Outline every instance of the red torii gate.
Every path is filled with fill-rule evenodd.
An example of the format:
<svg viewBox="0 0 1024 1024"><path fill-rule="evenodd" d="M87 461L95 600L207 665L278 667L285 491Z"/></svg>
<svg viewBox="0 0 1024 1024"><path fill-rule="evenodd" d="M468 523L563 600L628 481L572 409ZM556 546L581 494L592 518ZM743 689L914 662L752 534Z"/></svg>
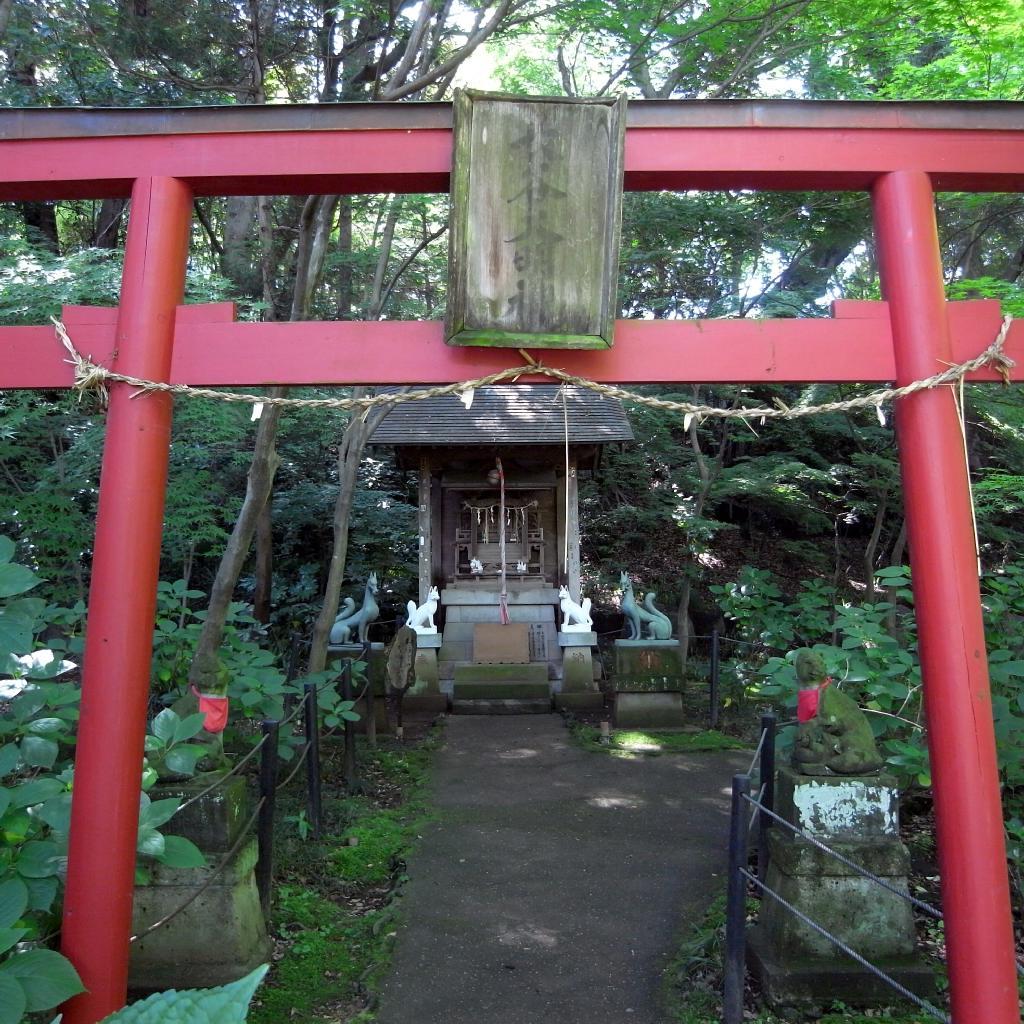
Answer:
<svg viewBox="0 0 1024 1024"><path fill-rule="evenodd" d="M68 310L65 318L80 352L124 374L198 385L429 383L462 381L510 365L509 351L446 348L439 323L233 323L231 305L180 307L194 195L446 191L452 155L449 104L341 105L306 107L0 111L0 199L132 198L119 308ZM885 303L838 303L833 321L621 321L612 351L543 352L545 361L594 380L620 382L913 381L982 352L999 330L998 302L945 302L932 190L1024 191L1024 103L659 102L630 103L625 158L626 189L807 189L871 191ZM900 400L897 417L932 762L954 1020L959 1024L1015 1024L1019 1020L1010 908L986 657L963 446L952 390L944 387ZM67 1024L91 1024L124 1004L139 788L172 405L164 393L131 400L131 387L111 387L95 544L62 942L90 991L68 1004ZM0 328L0 387L67 387L73 376L50 327ZM1013 379L1024 380L1024 327L1013 325L1005 350L1019 362ZM992 371L980 371L971 380L998 380Z"/></svg>

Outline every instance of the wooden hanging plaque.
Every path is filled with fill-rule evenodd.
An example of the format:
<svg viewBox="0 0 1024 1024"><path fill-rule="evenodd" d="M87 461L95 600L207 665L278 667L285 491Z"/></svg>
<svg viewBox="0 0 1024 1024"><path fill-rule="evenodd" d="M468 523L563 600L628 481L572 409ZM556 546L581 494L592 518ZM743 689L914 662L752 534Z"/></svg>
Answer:
<svg viewBox="0 0 1024 1024"><path fill-rule="evenodd" d="M445 338L450 345L545 348L604 348L611 345L616 313L626 101L512 97L466 90L456 92L449 251L449 287Z"/></svg>

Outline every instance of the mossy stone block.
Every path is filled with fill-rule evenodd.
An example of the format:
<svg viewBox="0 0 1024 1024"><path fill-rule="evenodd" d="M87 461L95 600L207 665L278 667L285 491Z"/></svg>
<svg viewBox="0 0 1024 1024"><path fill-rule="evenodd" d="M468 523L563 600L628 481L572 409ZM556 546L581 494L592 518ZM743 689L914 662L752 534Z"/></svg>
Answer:
<svg viewBox="0 0 1024 1024"><path fill-rule="evenodd" d="M199 891L199 895L166 924L131 945L129 985L134 991L145 992L180 987L205 987L233 982L268 960L272 951L254 878L257 850L255 838L244 841L220 873L213 875L224 856L240 836L252 810L245 779L235 777L180 812L165 830L193 840L207 858L206 868L176 869L157 864L152 868L148 884L136 886L133 904L133 932L142 933L147 927L171 913ZM158 797L174 795L194 796L210 779L185 786L167 787Z"/></svg>
<svg viewBox="0 0 1024 1024"><path fill-rule="evenodd" d="M596 691L597 687L594 677L591 648L587 647L575 647L571 646L563 649L562 656L562 692L581 692Z"/></svg>
<svg viewBox="0 0 1024 1024"><path fill-rule="evenodd" d="M809 776L783 766L777 773L775 802L777 813L797 827L819 837L860 840L876 837L897 837L899 833L899 794L895 777L883 774L862 776L824 775Z"/></svg>
<svg viewBox="0 0 1024 1024"><path fill-rule="evenodd" d="M193 798L214 784L221 773L207 773L182 783L158 783L148 794L152 800L180 797L183 805L165 831L189 839L208 855L225 852L231 848L252 813L253 803L247 780L241 776L234 776L195 803L189 803Z"/></svg>
<svg viewBox="0 0 1024 1024"><path fill-rule="evenodd" d="M475 683L503 683L507 682L524 683L543 683L546 688L548 681L548 668L546 663L529 663L527 664L485 664L459 665L454 668L454 679L456 684Z"/></svg>
<svg viewBox="0 0 1024 1024"><path fill-rule="evenodd" d="M683 685L683 670L680 644L676 641L635 641L617 640L614 645L614 660L613 679L615 690L643 692L681 690Z"/></svg>
<svg viewBox="0 0 1024 1024"><path fill-rule="evenodd" d="M616 692L614 696L613 719L616 728L644 730L657 729L679 729L685 724L682 697L679 692Z"/></svg>

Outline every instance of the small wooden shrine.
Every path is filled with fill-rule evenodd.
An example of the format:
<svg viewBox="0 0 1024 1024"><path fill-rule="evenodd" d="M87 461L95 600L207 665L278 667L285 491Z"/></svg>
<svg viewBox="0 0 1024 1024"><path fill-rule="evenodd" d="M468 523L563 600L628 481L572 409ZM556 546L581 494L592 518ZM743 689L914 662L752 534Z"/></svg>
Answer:
<svg viewBox="0 0 1024 1024"><path fill-rule="evenodd" d="M632 431L621 403L583 388L548 385L508 385L477 389L469 406L454 394L396 406L375 430L370 444L393 446L400 466L419 472L419 602L425 601L432 586L440 591L437 673L441 691L451 694L461 681L480 683L489 664L503 663L502 692L548 694L562 690L564 662L557 621L559 586L566 586L575 601L580 599L580 541L577 481L598 467L605 444L632 441ZM505 609L512 629L501 632L475 628L502 623L501 584L506 591ZM506 641L522 636L522 657Z"/></svg>

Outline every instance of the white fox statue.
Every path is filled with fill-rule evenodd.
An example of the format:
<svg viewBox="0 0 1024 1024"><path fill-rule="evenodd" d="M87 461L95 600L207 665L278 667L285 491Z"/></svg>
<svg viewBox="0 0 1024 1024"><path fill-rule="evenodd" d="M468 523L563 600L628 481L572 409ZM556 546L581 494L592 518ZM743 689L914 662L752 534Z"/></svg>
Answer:
<svg viewBox="0 0 1024 1024"><path fill-rule="evenodd" d="M437 628L434 622L434 615L437 609L439 600L439 592L437 587L431 587L429 591L427 601L423 604L417 607L414 601L410 600L407 605L408 616L407 623L417 634L437 634Z"/></svg>
<svg viewBox="0 0 1024 1024"><path fill-rule="evenodd" d="M581 603L577 604L572 598L567 587L563 585L559 590L559 603L563 618L560 628L561 632L588 632L592 630L593 622L590 614L591 602L590 598L583 598Z"/></svg>

